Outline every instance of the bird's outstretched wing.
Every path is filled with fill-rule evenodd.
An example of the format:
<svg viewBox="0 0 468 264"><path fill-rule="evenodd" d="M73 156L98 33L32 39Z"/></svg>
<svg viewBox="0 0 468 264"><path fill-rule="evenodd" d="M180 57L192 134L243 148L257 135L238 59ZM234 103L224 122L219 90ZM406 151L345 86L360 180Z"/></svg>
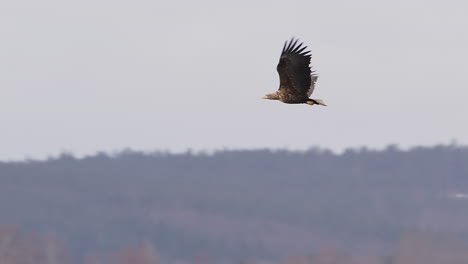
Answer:
<svg viewBox="0 0 468 264"><path fill-rule="evenodd" d="M318 77L312 72L309 66L311 58L310 51L306 50L308 46L302 46L303 42L297 45L298 40L293 38L285 43L282 51L279 63L276 67L280 77L280 89L286 89L292 92L303 94L309 96L311 95L315 87L315 83Z"/></svg>

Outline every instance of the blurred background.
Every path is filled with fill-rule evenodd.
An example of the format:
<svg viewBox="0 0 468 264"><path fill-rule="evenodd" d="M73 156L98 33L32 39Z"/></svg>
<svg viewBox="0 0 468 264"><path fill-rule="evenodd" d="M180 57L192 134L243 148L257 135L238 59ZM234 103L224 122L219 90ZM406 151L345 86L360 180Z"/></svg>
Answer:
<svg viewBox="0 0 468 264"><path fill-rule="evenodd" d="M0 123L0 263L89 264L128 263L286 263L290 264L355 263L397 264L468 263L468 147L467 97L468 21L465 2L408 0L383 3L368 0L346 1L145 1L86 0L78 2L21 0L0 3ZM277 65L284 42L297 36L312 52L312 64L320 78L312 98L323 99L329 106L288 105L259 98L278 89Z"/></svg>

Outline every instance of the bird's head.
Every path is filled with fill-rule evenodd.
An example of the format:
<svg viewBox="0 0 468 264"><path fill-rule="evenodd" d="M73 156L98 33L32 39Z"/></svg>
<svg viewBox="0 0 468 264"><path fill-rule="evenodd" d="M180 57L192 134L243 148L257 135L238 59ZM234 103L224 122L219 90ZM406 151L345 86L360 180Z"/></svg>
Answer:
<svg viewBox="0 0 468 264"><path fill-rule="evenodd" d="M262 99L277 100L279 100L279 98L277 94L275 93L271 94L267 94L263 96L262 95Z"/></svg>

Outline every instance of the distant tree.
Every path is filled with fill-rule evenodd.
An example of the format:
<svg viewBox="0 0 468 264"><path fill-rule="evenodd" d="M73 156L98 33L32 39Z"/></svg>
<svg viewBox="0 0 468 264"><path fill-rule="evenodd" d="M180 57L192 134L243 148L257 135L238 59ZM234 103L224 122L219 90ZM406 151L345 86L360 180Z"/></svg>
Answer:
<svg viewBox="0 0 468 264"><path fill-rule="evenodd" d="M158 264L158 257L156 252L152 245L148 242L146 242L141 245L137 247L133 248L125 248L119 253L115 263L118 264Z"/></svg>
<svg viewBox="0 0 468 264"><path fill-rule="evenodd" d="M322 248L313 256L311 264L347 264L352 263L352 258L341 251L334 247L324 247L326 248Z"/></svg>
<svg viewBox="0 0 468 264"><path fill-rule="evenodd" d="M45 235L44 239L44 243L43 245L45 253L44 252L45 259L45 263L48 264L60 264L69 263L70 261L70 257L66 251L65 248L63 241L58 238L55 234L50 233Z"/></svg>
<svg viewBox="0 0 468 264"><path fill-rule="evenodd" d="M0 264L63 264L70 263L65 250L61 241L51 234L45 236L41 236L35 233L22 231L17 226L0 226Z"/></svg>
<svg viewBox="0 0 468 264"><path fill-rule="evenodd" d="M394 258L394 264L451 264L468 263L468 244L455 238L454 236L446 233L438 233L423 231L412 231L402 233L400 240L397 245Z"/></svg>
<svg viewBox="0 0 468 264"><path fill-rule="evenodd" d="M353 262L350 262L350 264L394 264L386 260L388 259L388 258L380 256L361 256L357 257L353 257Z"/></svg>
<svg viewBox="0 0 468 264"><path fill-rule="evenodd" d="M287 257L279 263L282 264L312 264L312 257L308 256L298 255L293 255Z"/></svg>
<svg viewBox="0 0 468 264"><path fill-rule="evenodd" d="M193 259L192 264L213 264L213 258L207 254L198 254L193 257Z"/></svg>
<svg viewBox="0 0 468 264"><path fill-rule="evenodd" d="M89 254L84 258L84 264L160 264L159 260L158 255L152 244L148 242L144 242L144 243L136 247L127 247L120 250L108 253L97 252Z"/></svg>

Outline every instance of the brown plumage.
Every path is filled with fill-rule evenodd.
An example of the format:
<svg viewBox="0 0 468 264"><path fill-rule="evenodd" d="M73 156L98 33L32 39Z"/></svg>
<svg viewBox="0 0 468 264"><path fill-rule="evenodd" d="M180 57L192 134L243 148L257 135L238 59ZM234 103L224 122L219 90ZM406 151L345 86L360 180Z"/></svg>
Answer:
<svg viewBox="0 0 468 264"><path fill-rule="evenodd" d="M308 46L302 46L303 42L297 45L298 40L293 38L289 42L285 42L277 68L280 79L280 85L278 90L274 93L265 95L262 99L279 100L284 103L293 104L301 104L303 103L311 105L317 104L326 106L325 105L322 100L308 98L314 90L316 81L318 77L311 69L309 65L311 58L310 51L306 50Z"/></svg>

